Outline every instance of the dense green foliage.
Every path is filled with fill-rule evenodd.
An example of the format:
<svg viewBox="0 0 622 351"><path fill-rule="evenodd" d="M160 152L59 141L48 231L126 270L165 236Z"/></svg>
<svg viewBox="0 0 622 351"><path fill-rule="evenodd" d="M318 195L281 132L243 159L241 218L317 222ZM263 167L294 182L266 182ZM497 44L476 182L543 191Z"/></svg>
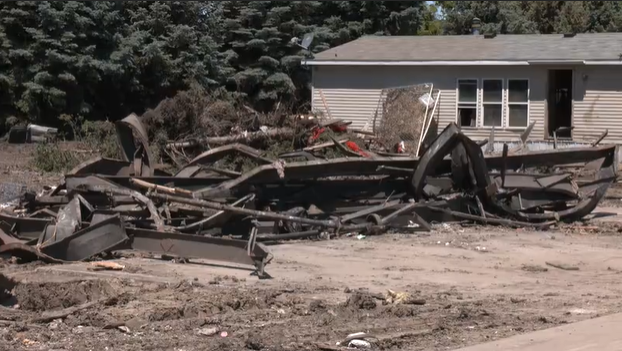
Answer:
<svg viewBox="0 0 622 351"><path fill-rule="evenodd" d="M622 4L614 1L439 1L432 5L424 1L193 1L186 2L114 1L78 2L74 1L0 2L0 130L6 121L33 121L48 125L60 124L60 115L80 116L88 120L119 119L132 112L142 113L162 100L197 83L209 91L218 91L220 96L240 97L259 110L269 110L278 102L294 102L302 109L309 97L310 71L299 64L303 57L366 35L418 35L469 34L473 17L481 18L484 32L511 33L542 33L619 31L622 27ZM292 37L301 38L307 33L314 33L315 37L309 52L292 42Z"/></svg>
<svg viewBox="0 0 622 351"><path fill-rule="evenodd" d="M471 30L472 19L477 16L482 22L482 32L486 33L515 34L528 34L539 33L544 34L573 32L577 33L594 32L616 32L622 30L622 3L615 1L437 1L438 5L442 8L444 16L444 34L468 34Z"/></svg>

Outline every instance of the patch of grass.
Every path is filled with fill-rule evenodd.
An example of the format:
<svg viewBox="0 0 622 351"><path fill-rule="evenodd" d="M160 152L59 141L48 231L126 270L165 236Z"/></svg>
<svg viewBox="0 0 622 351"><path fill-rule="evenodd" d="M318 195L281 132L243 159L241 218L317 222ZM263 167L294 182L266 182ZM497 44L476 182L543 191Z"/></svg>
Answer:
<svg viewBox="0 0 622 351"><path fill-rule="evenodd" d="M81 162L76 153L70 150L65 150L60 147L60 143L56 142L50 142L38 144L34 152L31 163L34 168L42 172L57 173L65 172L73 168Z"/></svg>
<svg viewBox="0 0 622 351"><path fill-rule="evenodd" d="M64 115L61 118L71 130L75 145L69 147L58 141L49 141L45 143L38 144L33 154L33 158L31 163L33 168L42 172L52 172L56 173L65 172L71 169L87 159L97 156L117 159L121 159L121 150L117 142L115 127L113 123L108 121L84 121L84 118ZM75 146L80 145L79 150Z"/></svg>
<svg viewBox="0 0 622 351"><path fill-rule="evenodd" d="M85 121L81 126L78 141L82 142L86 147L103 157L109 158L120 159L122 158L121 150L118 144L115 127L113 123L108 121Z"/></svg>

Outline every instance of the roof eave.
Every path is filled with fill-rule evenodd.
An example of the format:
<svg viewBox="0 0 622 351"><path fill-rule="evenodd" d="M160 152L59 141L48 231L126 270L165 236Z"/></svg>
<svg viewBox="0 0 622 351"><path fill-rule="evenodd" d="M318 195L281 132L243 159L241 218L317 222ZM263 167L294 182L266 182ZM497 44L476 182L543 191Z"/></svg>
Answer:
<svg viewBox="0 0 622 351"><path fill-rule="evenodd" d="M467 66L489 66L494 65L498 66L517 65L528 65L528 61L477 61L473 60L463 61L413 61L378 61L356 60L308 60L304 59L301 63L308 66L452 66L456 65Z"/></svg>
<svg viewBox="0 0 622 351"><path fill-rule="evenodd" d="M454 60L444 61L410 61L406 60L402 61L378 61L356 60L309 60L305 59L300 63L307 66L517 66L540 65L622 65L622 61L604 60L472 60L458 61Z"/></svg>

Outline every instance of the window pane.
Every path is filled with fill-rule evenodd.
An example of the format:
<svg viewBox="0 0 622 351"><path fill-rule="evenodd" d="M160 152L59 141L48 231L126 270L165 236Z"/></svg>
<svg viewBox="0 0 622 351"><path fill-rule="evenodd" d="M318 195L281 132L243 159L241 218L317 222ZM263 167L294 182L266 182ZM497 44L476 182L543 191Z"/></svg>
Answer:
<svg viewBox="0 0 622 351"><path fill-rule="evenodd" d="M502 125L502 105L483 105L484 122L484 126L490 127L493 126L497 127Z"/></svg>
<svg viewBox="0 0 622 351"><path fill-rule="evenodd" d="M527 127L528 117L528 105L509 105L509 120L508 122L510 127Z"/></svg>
<svg viewBox="0 0 622 351"><path fill-rule="evenodd" d="M471 107L464 107L460 106L458 109L458 125L461 127L476 127L476 121L477 109L475 106Z"/></svg>
<svg viewBox="0 0 622 351"><path fill-rule="evenodd" d="M502 102L503 90L503 80L483 80L483 102Z"/></svg>
<svg viewBox="0 0 622 351"><path fill-rule="evenodd" d="M528 102L528 80L508 80L508 102Z"/></svg>
<svg viewBox="0 0 622 351"><path fill-rule="evenodd" d="M474 103L477 102L477 80L460 80L458 83L458 102L470 102Z"/></svg>

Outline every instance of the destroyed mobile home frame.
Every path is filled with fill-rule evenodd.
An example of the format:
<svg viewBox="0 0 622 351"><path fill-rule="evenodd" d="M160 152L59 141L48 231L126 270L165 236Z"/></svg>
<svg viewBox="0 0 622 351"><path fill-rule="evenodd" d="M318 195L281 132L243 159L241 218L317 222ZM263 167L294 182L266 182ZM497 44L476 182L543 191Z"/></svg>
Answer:
<svg viewBox="0 0 622 351"><path fill-rule="evenodd" d="M52 191L40 196L25 196L13 213L0 213L0 253L55 263L86 260L105 252L120 250L136 250L190 258L199 258L252 266L260 277L268 277L264 269L272 257L266 244L305 238L333 238L352 233L372 235L392 231L404 233L432 230L431 222L466 221L515 227L547 228L556 223L580 220L594 210L617 177L617 146L596 146L601 139L591 147L532 152L510 149L505 145L501 154L483 153L482 147L487 141L476 142L465 136L455 124L449 124L429 145L422 145L420 158L383 151L344 152L348 157L326 160L314 152L326 147L346 148L347 139L311 146L275 159L266 158L260 151L241 144L219 146L199 155L174 175L160 170L153 162L146 130L137 116L131 115L117 123L117 134L125 160L98 158L84 162L66 174L64 182ZM259 166L245 173L216 168L215 162L233 154L253 159ZM290 158L306 160L286 162ZM528 133L520 138L525 143Z"/></svg>

